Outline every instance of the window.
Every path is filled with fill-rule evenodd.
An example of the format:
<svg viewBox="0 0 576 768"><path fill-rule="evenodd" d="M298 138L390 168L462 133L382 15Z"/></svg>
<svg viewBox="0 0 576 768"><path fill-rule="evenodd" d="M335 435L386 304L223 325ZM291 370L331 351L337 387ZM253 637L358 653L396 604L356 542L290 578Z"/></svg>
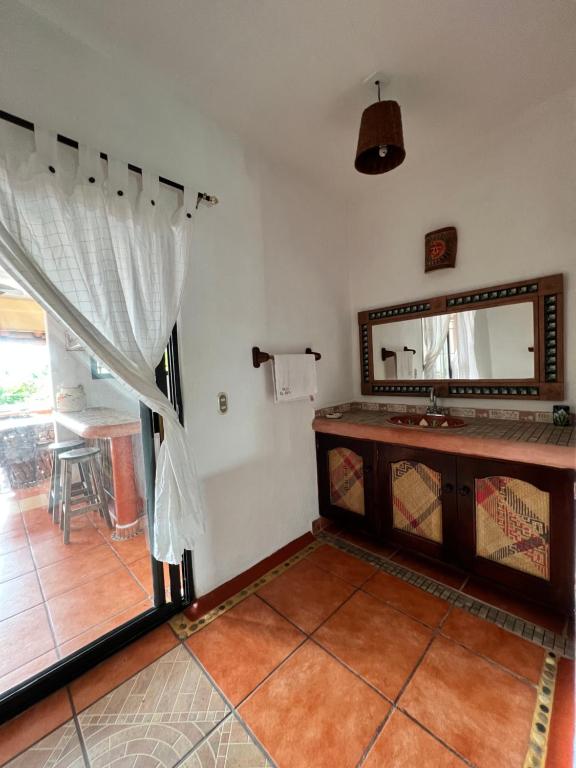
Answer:
<svg viewBox="0 0 576 768"><path fill-rule="evenodd" d="M50 409L52 405L47 346L45 342L25 340L15 340L11 338L0 338L0 413L25 410L34 411Z"/></svg>

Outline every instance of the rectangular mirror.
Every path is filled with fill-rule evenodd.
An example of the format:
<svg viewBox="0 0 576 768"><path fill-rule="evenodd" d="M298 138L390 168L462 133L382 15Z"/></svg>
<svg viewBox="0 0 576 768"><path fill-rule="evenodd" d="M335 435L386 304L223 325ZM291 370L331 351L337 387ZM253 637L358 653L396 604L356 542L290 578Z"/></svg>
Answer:
<svg viewBox="0 0 576 768"><path fill-rule="evenodd" d="M373 368L376 380L470 380L535 379L534 304L530 302L435 315L392 323L379 324L372 327Z"/></svg>
<svg viewBox="0 0 576 768"><path fill-rule="evenodd" d="M563 399L563 334L562 319L563 283L562 274L488 288L359 313L362 389L363 394L426 394L432 384L440 396L513 397L540 399Z"/></svg>

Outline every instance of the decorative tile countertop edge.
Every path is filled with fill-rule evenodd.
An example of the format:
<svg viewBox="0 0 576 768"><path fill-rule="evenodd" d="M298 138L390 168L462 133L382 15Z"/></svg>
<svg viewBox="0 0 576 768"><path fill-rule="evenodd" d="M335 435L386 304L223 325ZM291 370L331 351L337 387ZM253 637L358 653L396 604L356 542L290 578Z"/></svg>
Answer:
<svg viewBox="0 0 576 768"><path fill-rule="evenodd" d="M393 411L348 408L345 403L342 419L332 420L324 417L325 410L317 414L312 426L316 432L401 445L506 461L516 461L563 469L576 469L576 427L558 427L548 423L485 418L467 419L464 427L444 430L392 424L389 420L391 416L406 413L397 409ZM326 411L340 410L336 407Z"/></svg>
<svg viewBox="0 0 576 768"><path fill-rule="evenodd" d="M512 409L461 407L444 407L446 415L459 418L470 419L486 419L543 423L553 424L553 416L552 411L532 411ZM327 413L355 411L360 410L374 412L383 412L391 415L408 414L425 414L427 404L380 403L368 401L351 401L319 409L315 413L316 417L324 417ZM576 425L576 414L571 414L572 420L572 425Z"/></svg>

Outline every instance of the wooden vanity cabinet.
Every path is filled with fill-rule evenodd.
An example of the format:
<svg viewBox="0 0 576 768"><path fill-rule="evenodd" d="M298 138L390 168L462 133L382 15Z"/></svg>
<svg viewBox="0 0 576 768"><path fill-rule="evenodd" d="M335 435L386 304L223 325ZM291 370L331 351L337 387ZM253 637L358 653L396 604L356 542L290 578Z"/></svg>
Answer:
<svg viewBox="0 0 576 768"><path fill-rule="evenodd" d="M571 470L465 456L395 445L317 434L320 511L322 515L360 526L381 539L459 567L482 579L507 588L525 598L567 611L572 609L574 578L574 489L575 473Z"/></svg>

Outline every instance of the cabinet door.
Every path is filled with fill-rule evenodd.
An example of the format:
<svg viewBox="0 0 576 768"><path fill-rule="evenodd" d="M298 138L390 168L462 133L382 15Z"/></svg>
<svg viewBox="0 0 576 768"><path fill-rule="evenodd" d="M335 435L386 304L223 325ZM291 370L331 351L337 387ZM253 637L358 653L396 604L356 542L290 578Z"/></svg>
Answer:
<svg viewBox="0 0 576 768"><path fill-rule="evenodd" d="M504 462L496 462L479 459L463 458L458 460L459 523L462 564L473 572L516 590L525 597L553 604L562 608L570 605L574 570L574 475L571 471Z"/></svg>
<svg viewBox="0 0 576 768"><path fill-rule="evenodd" d="M321 515L353 524L373 532L378 532L373 513L373 469L375 448L374 443L337 436L318 434L316 439L320 511Z"/></svg>
<svg viewBox="0 0 576 768"><path fill-rule="evenodd" d="M455 457L437 452L398 447L378 446L378 479L382 483L381 500L378 512L382 519L385 536L402 545L422 552L430 556L448 560L452 557L455 535L456 510L455 495Z"/></svg>

